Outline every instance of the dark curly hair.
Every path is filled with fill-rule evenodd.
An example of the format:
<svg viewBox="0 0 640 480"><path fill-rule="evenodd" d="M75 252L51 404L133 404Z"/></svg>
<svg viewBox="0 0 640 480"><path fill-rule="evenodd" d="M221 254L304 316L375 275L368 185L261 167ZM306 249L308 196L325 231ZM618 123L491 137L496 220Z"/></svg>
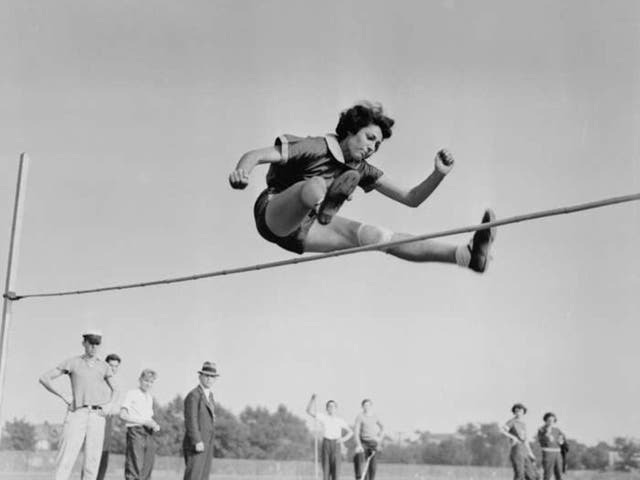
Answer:
<svg viewBox="0 0 640 480"><path fill-rule="evenodd" d="M382 104L366 102L361 102L342 112L335 130L339 141L341 141L349 135L357 133L359 130L372 124L379 126L382 132L383 139L391 138L392 132L392 127L396 121L384 114Z"/></svg>
<svg viewBox="0 0 640 480"><path fill-rule="evenodd" d="M118 355L114 353L107 355L106 359L105 357L105 362L116 361L119 363L121 363L121 357Z"/></svg>

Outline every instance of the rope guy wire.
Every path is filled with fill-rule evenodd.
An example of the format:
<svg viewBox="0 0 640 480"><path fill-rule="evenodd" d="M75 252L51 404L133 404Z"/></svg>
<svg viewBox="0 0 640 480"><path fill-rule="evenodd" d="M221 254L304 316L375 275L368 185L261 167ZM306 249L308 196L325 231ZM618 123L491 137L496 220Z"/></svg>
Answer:
<svg viewBox="0 0 640 480"><path fill-rule="evenodd" d="M409 238L364 246L350 248L323 253L258 264L178 277L135 283L129 283L102 287L63 291L34 293L18 295L13 292L2 295L13 301L29 298L59 297L64 296L98 293L194 281L203 279L263 270L316 261L368 251L380 250L414 242L438 238L476 231L487 228L508 225L538 219L605 207L617 204L640 201L640 193L615 197L569 206L534 212L500 219L490 222L451 229L438 232L414 236Z"/></svg>

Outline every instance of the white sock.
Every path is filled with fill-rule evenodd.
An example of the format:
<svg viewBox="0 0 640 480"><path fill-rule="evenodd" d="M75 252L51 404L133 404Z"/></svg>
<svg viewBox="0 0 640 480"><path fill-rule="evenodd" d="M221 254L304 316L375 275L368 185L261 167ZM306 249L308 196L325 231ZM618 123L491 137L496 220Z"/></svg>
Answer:
<svg viewBox="0 0 640 480"><path fill-rule="evenodd" d="M455 257L457 265L464 267L468 267L470 263L471 257L471 251L468 245L464 244L466 245L461 245L456 248Z"/></svg>

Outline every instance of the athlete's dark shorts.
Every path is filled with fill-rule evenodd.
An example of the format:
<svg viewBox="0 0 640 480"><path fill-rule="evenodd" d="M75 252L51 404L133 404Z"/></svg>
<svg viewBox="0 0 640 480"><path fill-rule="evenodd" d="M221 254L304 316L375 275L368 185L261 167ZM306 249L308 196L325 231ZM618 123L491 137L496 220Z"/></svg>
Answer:
<svg viewBox="0 0 640 480"><path fill-rule="evenodd" d="M287 250L299 254L304 253L304 244L310 228L316 219L315 211L311 211L296 230L283 238L276 235L268 228L266 220L266 211L267 205L270 199L275 193L266 189L258 197L254 205L254 217L257 229L261 236L268 241L274 243Z"/></svg>

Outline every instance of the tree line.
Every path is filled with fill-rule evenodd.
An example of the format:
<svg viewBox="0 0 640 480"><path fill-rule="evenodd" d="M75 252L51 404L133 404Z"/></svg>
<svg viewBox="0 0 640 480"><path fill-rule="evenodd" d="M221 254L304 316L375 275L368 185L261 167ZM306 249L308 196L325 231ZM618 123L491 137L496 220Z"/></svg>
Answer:
<svg viewBox="0 0 640 480"><path fill-rule="evenodd" d="M294 460L308 460L313 458L314 438L305 421L295 415L282 404L273 413L262 407L247 407L237 416L222 406L216 404L215 456L219 458ZM418 431L409 440L386 438L383 444L384 462L397 463L502 467L509 464L509 440L501 434L499 425L495 423L476 424L468 423L450 435L435 435L427 431ZM609 453L615 451L618 457L616 468L621 469L638 468L637 459L640 454L640 447L629 439L616 438L611 446L603 441L591 447L572 439L567 440L570 446L567 462L569 469L603 470L609 466ZM155 419L161 426L161 431L155 435L158 455L181 455L182 442L184 433L183 412L183 397L177 396L165 405L154 405ZM23 419L15 419L5 423L0 444L1 449L30 451L36 448L36 427ZM112 453L125 453L125 424L116 418L109 448ZM59 430L48 429L50 439L46 439L51 449L56 449L59 441ZM541 458L539 446L533 445L537 457ZM354 444L352 439L349 446L353 453Z"/></svg>

